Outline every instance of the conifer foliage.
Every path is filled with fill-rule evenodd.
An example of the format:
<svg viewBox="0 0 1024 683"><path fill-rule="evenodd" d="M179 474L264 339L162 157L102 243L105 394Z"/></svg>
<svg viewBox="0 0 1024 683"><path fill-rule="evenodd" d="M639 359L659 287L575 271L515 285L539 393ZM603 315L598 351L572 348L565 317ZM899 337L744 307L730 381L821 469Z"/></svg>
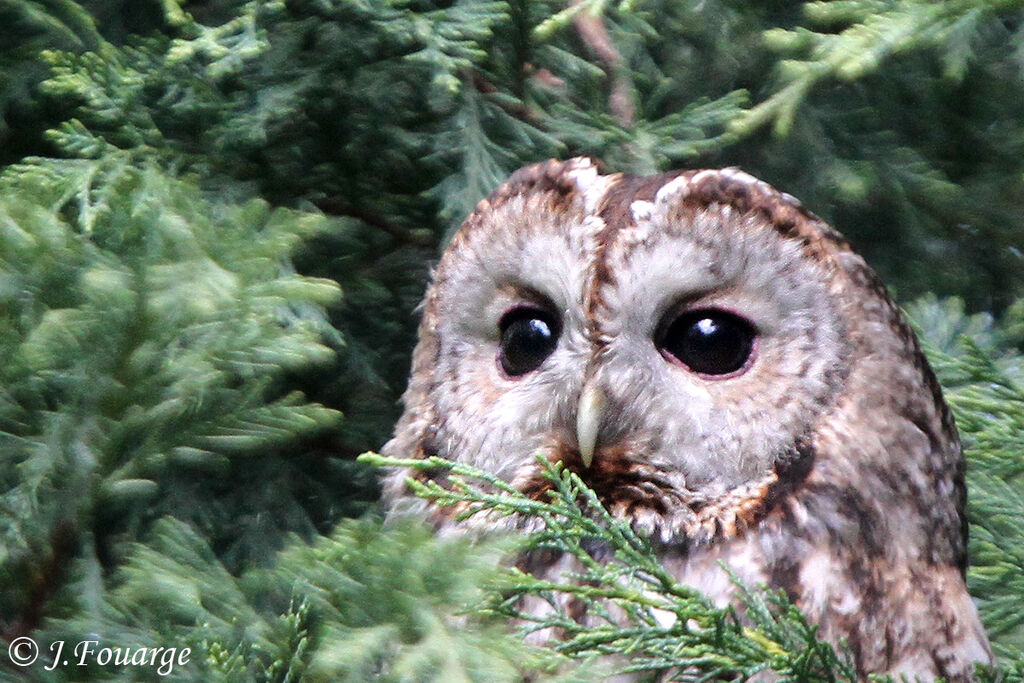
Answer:
<svg viewBox="0 0 1024 683"><path fill-rule="evenodd" d="M610 518L580 480L551 467L552 500L531 501L483 473L437 461L403 466L451 468L452 490L422 485L421 495L484 515L523 514L544 520L539 532L515 538L439 539L415 524L385 525L373 513L376 466L395 463L356 454L380 447L395 420L416 324L414 311L432 261L463 216L513 169L546 157L592 154L622 172L737 165L794 194L848 235L908 306L958 419L967 454L971 532L969 583L1000 660L981 680L1024 681L1024 262L1020 220L1024 191L1024 1L841 0L799 3L494 0L0 0L0 585L0 633L8 642L27 635L44 646L37 663L21 668L0 653L0 678L23 680L593 680L614 669L693 680L744 679L770 670L785 680L854 680L847 654L824 644L783 595L744 585L745 620L665 576L645 541ZM167 669L120 661L60 665L48 644L88 640L126 655L147 648L189 648L188 661ZM508 566L508 557L539 548L575 554L587 571L563 584L541 582ZM606 616L611 602L627 617L583 626L556 608L565 592ZM516 611L524 594L553 604L542 620ZM587 550L599 546L613 559L597 562ZM555 643L521 633L554 631Z"/></svg>
<svg viewBox="0 0 1024 683"><path fill-rule="evenodd" d="M98 160L36 161L8 169L0 179L0 265L3 275L0 416L4 454L3 467L3 614L19 616L15 633L36 627L52 593L64 585L59 574L73 558L97 577L117 564L119 540L143 534L153 520L168 513L203 527L234 561L265 558L279 544L282 531L312 530L309 491L322 487L315 474L280 454L282 447L338 423L337 411L311 403L281 380L288 371L329 361L332 352L321 340L328 328L322 309L340 294L335 282L295 274L281 261L302 239L327 228L324 217L272 209L257 200L234 206L211 204L193 187L146 166L132 167L114 155ZM252 485L266 476L275 479L276 494Z"/></svg>

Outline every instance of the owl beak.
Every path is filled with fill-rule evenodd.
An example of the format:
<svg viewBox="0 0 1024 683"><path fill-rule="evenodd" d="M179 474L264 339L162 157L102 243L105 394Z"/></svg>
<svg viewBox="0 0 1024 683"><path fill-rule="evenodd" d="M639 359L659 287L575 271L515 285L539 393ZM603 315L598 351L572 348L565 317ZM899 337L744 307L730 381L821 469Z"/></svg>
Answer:
<svg viewBox="0 0 1024 683"><path fill-rule="evenodd" d="M606 398L602 389L598 385L588 383L582 391L577 412L577 435L579 450L585 467L590 468L606 403Z"/></svg>

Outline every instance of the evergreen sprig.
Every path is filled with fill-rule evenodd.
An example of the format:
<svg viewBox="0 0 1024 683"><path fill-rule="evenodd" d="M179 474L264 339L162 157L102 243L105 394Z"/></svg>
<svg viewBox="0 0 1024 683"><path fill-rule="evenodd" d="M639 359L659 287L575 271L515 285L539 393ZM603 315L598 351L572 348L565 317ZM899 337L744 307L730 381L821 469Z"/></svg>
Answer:
<svg viewBox="0 0 1024 683"><path fill-rule="evenodd" d="M959 0L936 3L919 0L904 2L842 0L838 2L807 2L802 7L809 24L820 28L771 29L765 32L765 40L769 47L784 53L801 53L808 56L802 60L789 59L780 63L777 75L779 82L775 93L740 117L730 127L732 134L746 136L770 121L778 134L787 134L804 98L822 81L828 79L853 81L878 70L881 63L904 52L936 47L940 50L946 78L958 80L964 78L974 51L971 44L980 37L988 20L994 16L1019 10L1024 4L1014 0L980 3L973 0Z"/></svg>
<svg viewBox="0 0 1024 683"><path fill-rule="evenodd" d="M445 484L409 478L407 483L417 495L444 507L455 507L458 519L471 524L476 516L487 518L515 516L523 527L532 530L519 541L518 553L562 553L576 560L574 570L561 580L539 579L519 569L511 569L483 612L522 623L525 633L560 633L549 645L564 656L587 659L600 655L619 655L621 672L657 672L681 680L715 680L721 677L745 679L770 669L786 680L857 680L851 664L815 636L815 630L781 593L760 587L752 590L736 580L743 610L717 608L698 592L679 583L662 565L648 540L636 533L629 524L610 515L591 490L574 473L540 456L541 473L553 486L546 501L531 498L495 476L467 465L438 458L420 460L394 459L368 453L360 459L375 465L445 473ZM549 610L523 610L527 600L543 602ZM570 601L574 613L588 615L583 620L570 614Z"/></svg>
<svg viewBox="0 0 1024 683"><path fill-rule="evenodd" d="M328 536L308 542L295 538L271 569L251 569L239 576L229 573L194 527L169 517L156 523L144 541L133 545L104 599L93 611L51 621L37 638L77 642L85 632L108 648L170 647L191 649L189 661L160 680L228 682L233 681L498 681L593 681L593 669L557 671L568 660L549 650L527 645L498 619L472 610L499 575L497 563L504 544L478 544L463 538L438 539L423 525L405 523L383 528L378 520L345 520ZM141 667L95 666L57 667L48 680L137 680L157 676Z"/></svg>

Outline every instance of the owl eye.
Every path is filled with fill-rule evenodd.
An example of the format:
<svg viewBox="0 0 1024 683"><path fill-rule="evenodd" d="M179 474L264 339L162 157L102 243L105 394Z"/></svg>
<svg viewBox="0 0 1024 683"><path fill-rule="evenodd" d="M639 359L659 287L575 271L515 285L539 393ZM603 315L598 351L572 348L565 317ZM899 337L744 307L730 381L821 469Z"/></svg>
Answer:
<svg viewBox="0 0 1024 683"><path fill-rule="evenodd" d="M744 367L752 352L756 333L751 324L738 316L721 310L705 309L685 312L672 320L656 340L656 344L662 352L677 360L696 373L715 376L733 373Z"/></svg>
<svg viewBox="0 0 1024 683"><path fill-rule="evenodd" d="M557 342L559 330L554 318L544 311L528 308L517 308L506 313L499 324L501 339L499 358L502 367L506 374L513 377L523 375L537 368L553 351Z"/></svg>

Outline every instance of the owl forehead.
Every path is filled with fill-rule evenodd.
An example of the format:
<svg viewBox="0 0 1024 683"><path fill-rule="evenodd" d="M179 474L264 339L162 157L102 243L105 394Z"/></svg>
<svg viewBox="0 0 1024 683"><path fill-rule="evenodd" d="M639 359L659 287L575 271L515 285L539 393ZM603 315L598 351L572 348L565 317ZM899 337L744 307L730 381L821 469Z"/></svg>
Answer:
<svg viewBox="0 0 1024 683"><path fill-rule="evenodd" d="M789 292L788 283L775 281L775 273L799 283L792 271L809 268L826 273L834 270L835 252L849 249L842 237L803 208L797 200L736 169L672 172L653 176L603 175L589 158L563 162L551 161L522 169L478 207L456 235L440 267L437 281L450 280L465 305L467 295L476 285L481 301L468 307L479 313L486 309L491 291L519 288L523 299L539 294L566 316L578 311L592 321L611 315L610 309L626 306L622 298L678 297L736 285ZM736 282L740 274L758 274L762 281ZM459 265L460 274L446 267L446 261Z"/></svg>

